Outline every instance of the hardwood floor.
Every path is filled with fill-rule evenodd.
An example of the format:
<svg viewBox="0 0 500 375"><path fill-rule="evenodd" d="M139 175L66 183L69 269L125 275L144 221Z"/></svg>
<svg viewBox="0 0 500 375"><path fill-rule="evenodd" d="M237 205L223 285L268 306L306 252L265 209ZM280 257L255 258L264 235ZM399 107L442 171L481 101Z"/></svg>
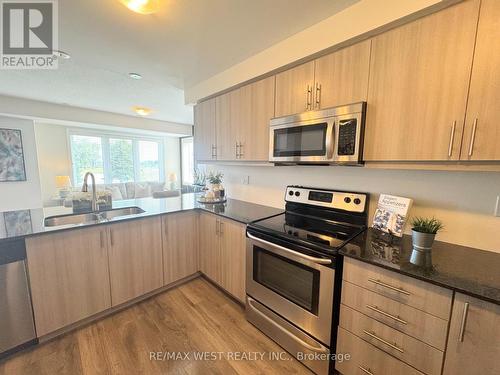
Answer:
<svg viewBox="0 0 500 375"><path fill-rule="evenodd" d="M282 349L245 320L243 308L203 278L193 280L113 315L15 356L0 363L0 375L25 374L75 375L80 374L283 374L312 374L305 367L287 353L283 354L282 360L268 359L269 352L284 353ZM188 353L189 359L150 360L151 352ZM264 360L236 360L238 353L262 353ZM220 357L214 360L202 360L194 356L203 352L221 352ZM217 358L219 353L213 353Z"/></svg>

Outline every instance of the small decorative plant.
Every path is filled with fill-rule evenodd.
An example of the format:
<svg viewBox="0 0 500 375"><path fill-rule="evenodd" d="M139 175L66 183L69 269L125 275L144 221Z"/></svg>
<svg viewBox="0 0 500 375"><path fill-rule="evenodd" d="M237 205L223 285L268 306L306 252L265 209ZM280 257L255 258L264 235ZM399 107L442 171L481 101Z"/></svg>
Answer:
<svg viewBox="0 0 500 375"><path fill-rule="evenodd" d="M428 218L416 217L412 219L412 229L417 232L431 234L435 234L439 231L443 229L444 227L443 223L439 220L435 218Z"/></svg>
<svg viewBox="0 0 500 375"><path fill-rule="evenodd" d="M204 186L206 183L206 175L201 171L196 168L195 169L193 174L194 180L194 185Z"/></svg>
<svg viewBox="0 0 500 375"><path fill-rule="evenodd" d="M208 176L208 181L213 185L217 185L222 183L223 174L221 172L213 173L215 172L210 172L210 174Z"/></svg>

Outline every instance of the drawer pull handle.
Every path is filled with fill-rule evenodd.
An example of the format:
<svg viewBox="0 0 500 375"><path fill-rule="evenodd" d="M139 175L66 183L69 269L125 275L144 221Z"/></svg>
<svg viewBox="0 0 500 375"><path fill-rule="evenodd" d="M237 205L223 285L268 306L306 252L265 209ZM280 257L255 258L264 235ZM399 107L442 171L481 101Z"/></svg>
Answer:
<svg viewBox="0 0 500 375"><path fill-rule="evenodd" d="M465 329L468 312L469 307L469 303L465 303L464 306L463 314L460 329L459 338L459 342L463 342L464 338Z"/></svg>
<svg viewBox="0 0 500 375"><path fill-rule="evenodd" d="M398 317L381 310L376 306L368 305L366 305L367 308L372 310L385 316L395 320L396 321L403 324L408 324L407 321L404 320Z"/></svg>
<svg viewBox="0 0 500 375"><path fill-rule="evenodd" d="M379 337L375 334L366 330L363 330L364 333L369 336L390 347L402 353L404 353L404 350L396 345L389 342Z"/></svg>
<svg viewBox="0 0 500 375"><path fill-rule="evenodd" d="M374 375L370 370L369 368L367 369L362 366L358 366L360 370L361 370L367 374L370 375Z"/></svg>
<svg viewBox="0 0 500 375"><path fill-rule="evenodd" d="M370 278L367 280L373 283L398 292L409 296L412 294L404 290L390 285L383 282L382 281L371 278Z"/></svg>

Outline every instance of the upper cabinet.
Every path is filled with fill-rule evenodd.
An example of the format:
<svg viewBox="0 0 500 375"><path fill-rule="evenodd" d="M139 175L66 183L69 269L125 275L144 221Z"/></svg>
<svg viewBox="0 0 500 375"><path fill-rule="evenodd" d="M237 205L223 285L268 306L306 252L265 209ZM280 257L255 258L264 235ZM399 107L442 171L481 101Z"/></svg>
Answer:
<svg viewBox="0 0 500 375"><path fill-rule="evenodd" d="M370 52L371 40L367 40L362 42L340 50L315 60L315 75L314 98L313 109L319 109L358 102L362 101L366 101L368 87Z"/></svg>
<svg viewBox="0 0 500 375"><path fill-rule="evenodd" d="M500 160L500 71L500 0L482 0L477 35L467 111L464 138L462 143L461 160Z"/></svg>
<svg viewBox="0 0 500 375"><path fill-rule="evenodd" d="M463 2L375 37L372 42L364 155L366 161L442 161L459 159L476 31L479 8L479 0ZM499 53L490 49L490 53L496 53L499 60Z"/></svg>
<svg viewBox="0 0 500 375"><path fill-rule="evenodd" d="M371 41L367 40L332 53L315 60L277 74L276 79L276 117L284 116L299 113L310 110L314 110L362 101L366 101L368 85L369 66Z"/></svg>
<svg viewBox="0 0 500 375"><path fill-rule="evenodd" d="M196 160L211 160L216 159L217 148L216 141L216 136L215 99L209 99L196 105L194 109L194 120L195 124L194 131L194 149Z"/></svg>
<svg viewBox="0 0 500 375"><path fill-rule="evenodd" d="M314 60L280 73L276 75L275 117L279 117L303 112L313 108L314 65Z"/></svg>

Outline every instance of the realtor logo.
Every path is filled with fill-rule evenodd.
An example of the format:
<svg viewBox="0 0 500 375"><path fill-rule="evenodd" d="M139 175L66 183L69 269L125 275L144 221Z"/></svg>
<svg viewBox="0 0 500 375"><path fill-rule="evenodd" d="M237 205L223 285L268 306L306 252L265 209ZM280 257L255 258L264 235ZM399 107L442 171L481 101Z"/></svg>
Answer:
<svg viewBox="0 0 500 375"><path fill-rule="evenodd" d="M0 0L1 37L0 68L5 69L57 69L57 60L53 53L57 48L57 0Z"/></svg>

